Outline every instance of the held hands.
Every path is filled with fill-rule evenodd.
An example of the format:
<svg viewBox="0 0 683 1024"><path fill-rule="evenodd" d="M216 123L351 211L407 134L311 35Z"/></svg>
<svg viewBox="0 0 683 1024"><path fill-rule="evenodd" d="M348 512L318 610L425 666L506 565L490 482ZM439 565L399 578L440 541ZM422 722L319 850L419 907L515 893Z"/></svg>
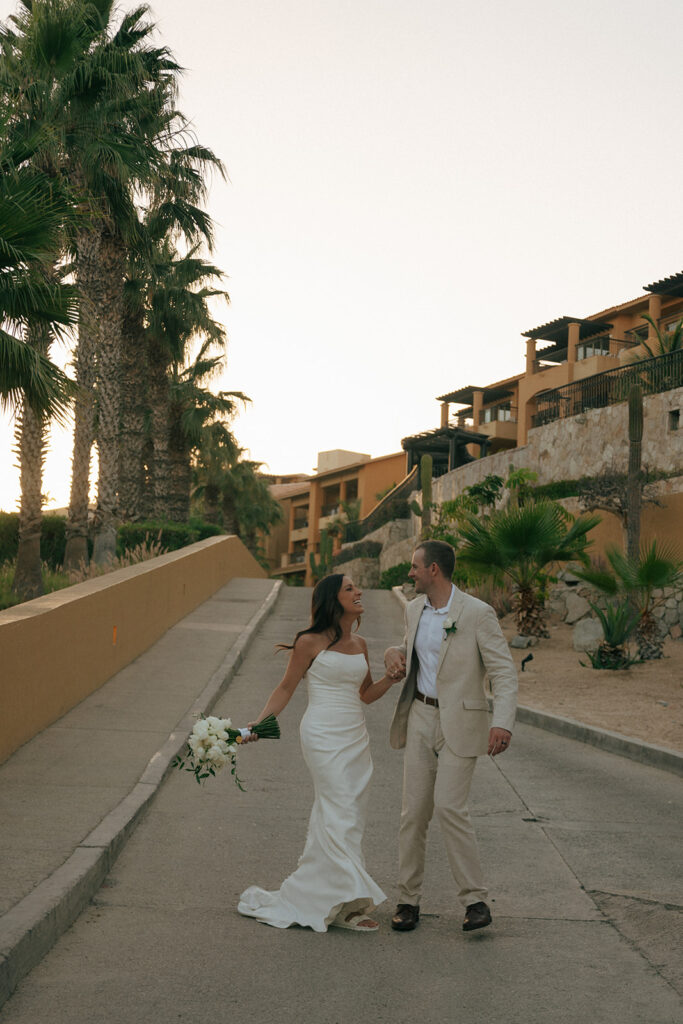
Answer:
<svg viewBox="0 0 683 1024"><path fill-rule="evenodd" d="M259 737L255 733L250 733L247 737L242 738L242 744L258 741ZM247 728L252 729L258 722L247 722Z"/></svg>
<svg viewBox="0 0 683 1024"><path fill-rule="evenodd" d="M511 733L503 728L490 728L489 737L488 754L494 756L508 749L510 745L511 737Z"/></svg>
<svg viewBox="0 0 683 1024"><path fill-rule="evenodd" d="M385 654L385 662L386 676L392 683L401 681L406 676L406 660L404 655L396 648L389 648Z"/></svg>

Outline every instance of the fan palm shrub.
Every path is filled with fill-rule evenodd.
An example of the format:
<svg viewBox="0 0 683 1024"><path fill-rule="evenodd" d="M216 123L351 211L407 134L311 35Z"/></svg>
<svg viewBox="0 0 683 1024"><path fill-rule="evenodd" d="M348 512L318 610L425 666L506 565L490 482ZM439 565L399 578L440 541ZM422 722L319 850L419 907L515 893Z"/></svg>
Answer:
<svg viewBox="0 0 683 1024"><path fill-rule="evenodd" d="M548 637L543 611L551 565L556 563L577 562L588 565L588 534L600 520L599 516L587 515L575 518L557 502L541 500L494 512L484 520L466 513L459 522L458 568L481 578L491 577L495 581L507 578L512 584L515 592L516 622L519 634Z"/></svg>
<svg viewBox="0 0 683 1024"><path fill-rule="evenodd" d="M680 588L683 584L683 562L673 548L653 540L650 544L642 545L637 558L630 557L615 545L605 550L609 568L591 566L574 571L576 575L610 597L630 606L635 616L635 636L639 659L650 660L661 658L663 650L664 637L654 612L666 599L662 591L666 588Z"/></svg>

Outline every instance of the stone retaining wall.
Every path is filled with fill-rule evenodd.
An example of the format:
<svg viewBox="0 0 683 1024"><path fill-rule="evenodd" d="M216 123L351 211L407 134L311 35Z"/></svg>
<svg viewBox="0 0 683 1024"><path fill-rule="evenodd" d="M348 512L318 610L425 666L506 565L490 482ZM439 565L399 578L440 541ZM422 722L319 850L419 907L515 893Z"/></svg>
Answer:
<svg viewBox="0 0 683 1024"><path fill-rule="evenodd" d="M537 472L539 484L600 474L604 472L626 472L628 460L628 411L627 402L605 408L589 410L576 416L554 421L544 426L530 429L526 445L477 460L436 479L433 484L434 501L439 504L456 497L464 488L480 481L490 473L507 478L509 467L526 468ZM647 469L671 473L679 469L683 472L683 423L679 429L671 429L669 414L683 407L683 387L644 397L644 420L642 462Z"/></svg>

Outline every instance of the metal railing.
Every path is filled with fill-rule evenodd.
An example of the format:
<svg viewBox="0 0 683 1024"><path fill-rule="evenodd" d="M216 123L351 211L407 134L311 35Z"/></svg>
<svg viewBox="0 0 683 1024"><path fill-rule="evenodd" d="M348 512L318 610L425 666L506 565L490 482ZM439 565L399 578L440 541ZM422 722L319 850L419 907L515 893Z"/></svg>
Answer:
<svg viewBox="0 0 683 1024"><path fill-rule="evenodd" d="M303 517L301 518L295 518L293 521L292 529L297 530L307 528L309 524L309 521L307 517Z"/></svg>
<svg viewBox="0 0 683 1024"><path fill-rule="evenodd" d="M333 504L328 504L322 506L320 514L321 518L323 518L334 515L338 514L340 509L338 502Z"/></svg>
<svg viewBox="0 0 683 1024"><path fill-rule="evenodd" d="M305 562L305 550L300 552L294 552L289 555L289 564L299 564Z"/></svg>
<svg viewBox="0 0 683 1024"><path fill-rule="evenodd" d="M635 384L641 385L644 394L654 394L683 386L683 350L678 350L670 353L597 374L558 388L536 395L536 412L532 417L532 427L541 426L553 421L575 415L591 409L607 407L627 400L630 388Z"/></svg>

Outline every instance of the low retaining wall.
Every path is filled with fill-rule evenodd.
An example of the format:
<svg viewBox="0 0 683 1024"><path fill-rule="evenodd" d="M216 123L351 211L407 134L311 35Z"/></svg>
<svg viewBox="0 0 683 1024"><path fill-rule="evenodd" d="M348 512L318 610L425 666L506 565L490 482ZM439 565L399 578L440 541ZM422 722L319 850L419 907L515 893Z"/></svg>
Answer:
<svg viewBox="0 0 683 1024"><path fill-rule="evenodd" d="M0 763L7 759L15 750L76 705L158 640L168 629L235 577L266 578L266 573L236 536L218 536L144 562L30 601L0 613Z"/></svg>

